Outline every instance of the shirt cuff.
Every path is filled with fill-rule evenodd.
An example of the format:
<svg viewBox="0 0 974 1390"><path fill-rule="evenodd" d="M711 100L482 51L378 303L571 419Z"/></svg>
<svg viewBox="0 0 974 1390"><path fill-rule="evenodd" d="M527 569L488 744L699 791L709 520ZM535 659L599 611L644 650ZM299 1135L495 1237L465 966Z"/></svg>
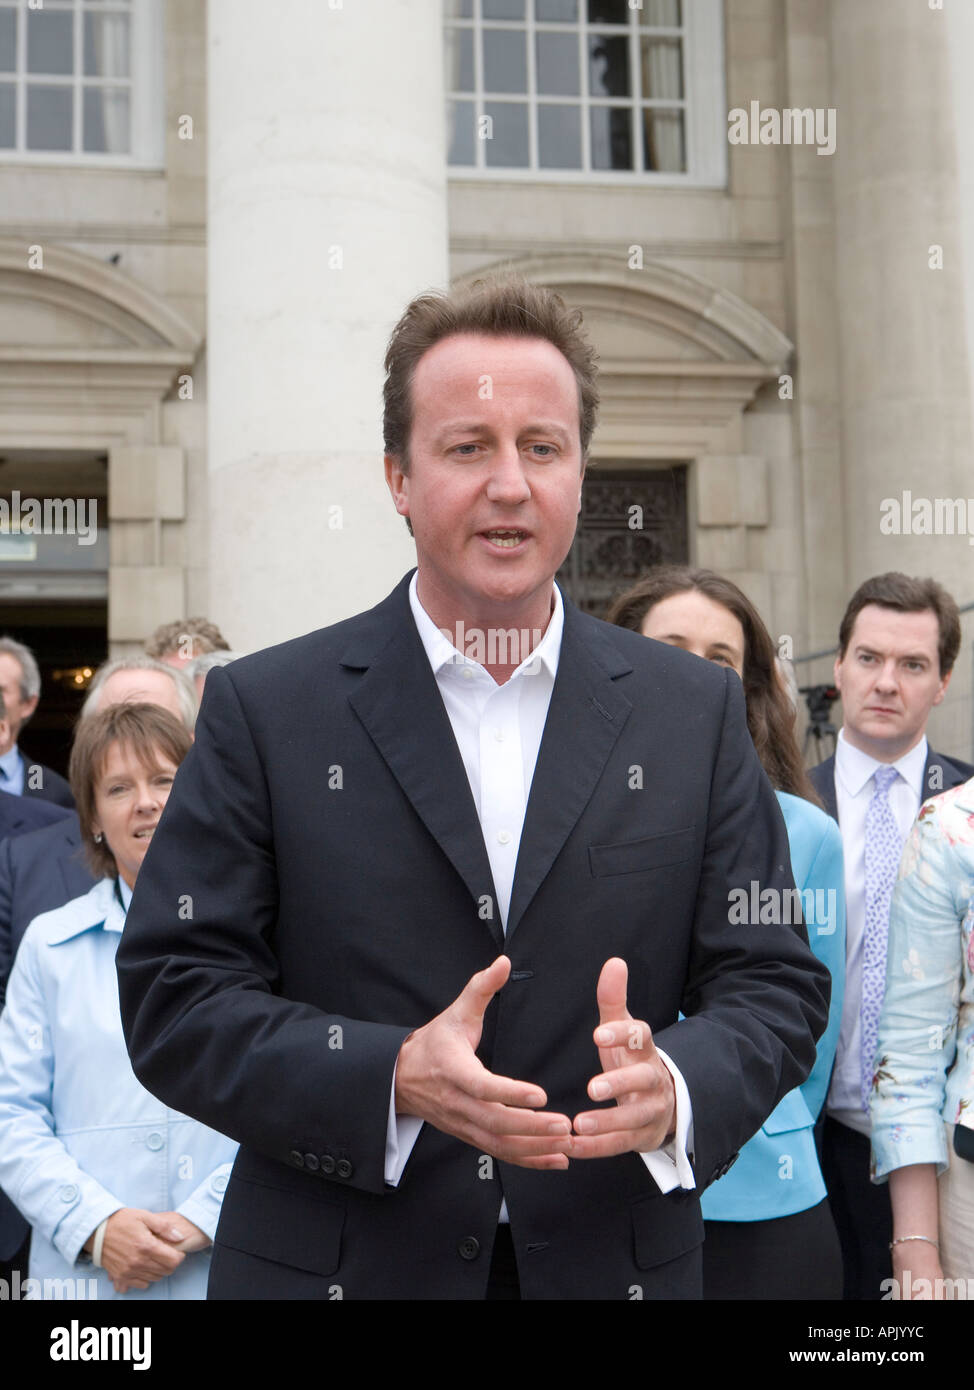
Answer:
<svg viewBox="0 0 974 1390"><path fill-rule="evenodd" d="M664 1195L678 1187L685 1189L695 1189L696 1183L688 1155L693 1152L693 1123L692 1108L688 1089L680 1070L664 1051L657 1049L659 1056L673 1078L676 1096L676 1124L674 1138L657 1150L640 1154L648 1170Z"/></svg>
<svg viewBox="0 0 974 1390"><path fill-rule="evenodd" d="M404 1169L424 1123L421 1117L395 1114L395 1087L398 1058L392 1078L385 1153L384 1176L387 1185L397 1188Z"/></svg>

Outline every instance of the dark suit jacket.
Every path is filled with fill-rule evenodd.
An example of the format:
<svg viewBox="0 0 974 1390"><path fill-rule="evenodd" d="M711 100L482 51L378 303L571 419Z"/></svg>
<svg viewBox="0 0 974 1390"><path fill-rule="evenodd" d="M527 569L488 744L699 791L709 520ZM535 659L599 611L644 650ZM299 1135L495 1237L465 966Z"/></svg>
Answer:
<svg viewBox="0 0 974 1390"><path fill-rule="evenodd" d="M5 793L0 793L0 842L55 823L67 817L68 810L53 803Z"/></svg>
<svg viewBox="0 0 974 1390"><path fill-rule="evenodd" d="M68 783L64 777L44 765L30 759L25 752L21 750L25 765L24 785L23 796L54 803L74 811L75 803Z"/></svg>
<svg viewBox="0 0 974 1390"><path fill-rule="evenodd" d="M74 898L88 892L95 882L82 857L79 821L76 814L46 802L28 801L21 797L9 797L22 806L27 815L48 817L52 823L0 843L0 1008L3 1003L7 978L19 943L27 926L35 916L63 905Z"/></svg>
<svg viewBox="0 0 974 1390"><path fill-rule="evenodd" d="M974 767L960 761L932 751L929 746L924 775L924 799L961 784L974 775ZM834 754L809 770L810 779L818 792L828 813L838 821L838 817L834 770L835 761Z"/></svg>
<svg viewBox="0 0 974 1390"><path fill-rule="evenodd" d="M479 1056L492 1071L540 1083L552 1110L572 1115L591 1106L584 1087L598 1069L596 981L605 959L618 954L630 964L629 1007L681 1069L693 1101L695 1170L701 1188L723 1172L779 1099L808 1075L826 1018L829 976L808 949L802 927L730 925L728 892L738 886L793 887L785 825L747 733L741 681L715 665L582 614L567 601L560 662L527 807L504 940L482 830L445 709L408 605L408 577L374 610L209 674L194 746L182 766L139 877L117 958L123 1022L136 1075L154 1094L242 1143L222 1208L211 1268L210 1297L260 1298L402 1298L483 1298L501 1201L506 1196L524 1298L585 1298L699 1297L702 1224L697 1191L662 1195L637 1154L571 1164L567 1172L541 1173L498 1162L485 1165L475 1149L425 1124L396 1190L384 1184L386 1133L394 1068L403 1038L444 1008L504 948L514 964L510 981L488 1010Z"/></svg>
<svg viewBox="0 0 974 1390"><path fill-rule="evenodd" d="M36 915L52 910L89 891L94 882L81 857L79 821L76 814L48 802L0 794L4 803L9 800L19 806L21 814L44 826L0 842L0 1010L4 1004L6 985L17 949L28 924ZM8 1259L20 1248L29 1227L6 1196L0 1190L0 1259Z"/></svg>

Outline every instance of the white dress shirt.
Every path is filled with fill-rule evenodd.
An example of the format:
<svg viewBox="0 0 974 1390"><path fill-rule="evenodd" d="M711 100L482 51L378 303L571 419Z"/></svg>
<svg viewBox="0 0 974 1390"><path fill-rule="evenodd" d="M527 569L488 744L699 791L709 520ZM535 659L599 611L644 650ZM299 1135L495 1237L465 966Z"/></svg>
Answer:
<svg viewBox="0 0 974 1390"><path fill-rule="evenodd" d="M499 686L485 668L458 651L424 610L417 596L417 577L414 573L409 590L410 605L463 761L483 833L497 898L497 914L505 931L524 817L558 665L564 622L563 600L556 584L552 613L541 641L504 684ZM677 1109L675 1138L662 1149L640 1155L662 1192L696 1186L687 1151L692 1148L692 1115L689 1093L681 1072L663 1051L658 1052L674 1079ZM395 1115L395 1076L393 1077L384 1178L396 1186L424 1121L417 1117ZM502 1206L500 1220L507 1221L506 1204Z"/></svg>
<svg viewBox="0 0 974 1390"><path fill-rule="evenodd" d="M888 801L904 844L924 798L924 775L928 751L926 737L893 764L884 764L848 743L842 729L838 735L834 765L836 802L843 844L847 926L845 986L841 1028L832 1080L827 1101L827 1114L867 1137L870 1132L869 1114L861 1108L861 1037L862 955L865 924L865 829L867 813L875 788L873 777L878 768L888 765L896 768L900 776L889 786Z"/></svg>

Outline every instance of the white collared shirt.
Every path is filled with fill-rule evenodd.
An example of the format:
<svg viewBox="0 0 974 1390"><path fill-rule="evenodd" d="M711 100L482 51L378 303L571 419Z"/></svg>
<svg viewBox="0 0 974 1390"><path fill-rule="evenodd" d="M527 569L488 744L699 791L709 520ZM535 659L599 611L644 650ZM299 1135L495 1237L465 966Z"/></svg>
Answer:
<svg viewBox="0 0 974 1390"><path fill-rule="evenodd" d="M540 642L503 685L498 685L484 667L459 651L435 625L418 600L416 572L409 586L409 603L452 728L468 778L492 872L500 922L506 928L523 822L559 661L564 622L564 605L556 584L552 614ZM658 1053L673 1076L677 1103L676 1138L665 1149L640 1155L662 1192L696 1186L687 1151L692 1145L690 1096L681 1072L662 1050ZM418 1117L394 1115L394 1078L385 1164L386 1181L396 1186L423 1123ZM506 1203L500 1218L506 1220Z"/></svg>
<svg viewBox="0 0 974 1390"><path fill-rule="evenodd" d="M865 924L865 829L867 813L875 788L873 777L878 768L889 765L900 774L889 788L888 801L904 844L925 795L924 775L929 746L925 737L905 755L891 764L884 764L851 745L841 729L837 740L834 769L837 810L843 842L847 929L845 986L841 1027L833 1076L827 1100L827 1114L868 1137L871 1123L861 1104L861 1037L862 955Z"/></svg>

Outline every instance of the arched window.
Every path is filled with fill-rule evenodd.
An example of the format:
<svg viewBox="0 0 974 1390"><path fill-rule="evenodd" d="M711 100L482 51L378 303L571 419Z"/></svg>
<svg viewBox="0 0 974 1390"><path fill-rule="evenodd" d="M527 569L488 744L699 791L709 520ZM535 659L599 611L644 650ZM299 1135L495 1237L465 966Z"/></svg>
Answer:
<svg viewBox="0 0 974 1390"><path fill-rule="evenodd" d="M0 0L0 160L9 161L155 166L163 163L164 127L162 96L162 25L160 0L7 0Z"/></svg>
<svg viewBox="0 0 974 1390"><path fill-rule="evenodd" d="M722 186L726 180L726 113L721 0L445 0L445 75L450 175L516 177Z"/></svg>

